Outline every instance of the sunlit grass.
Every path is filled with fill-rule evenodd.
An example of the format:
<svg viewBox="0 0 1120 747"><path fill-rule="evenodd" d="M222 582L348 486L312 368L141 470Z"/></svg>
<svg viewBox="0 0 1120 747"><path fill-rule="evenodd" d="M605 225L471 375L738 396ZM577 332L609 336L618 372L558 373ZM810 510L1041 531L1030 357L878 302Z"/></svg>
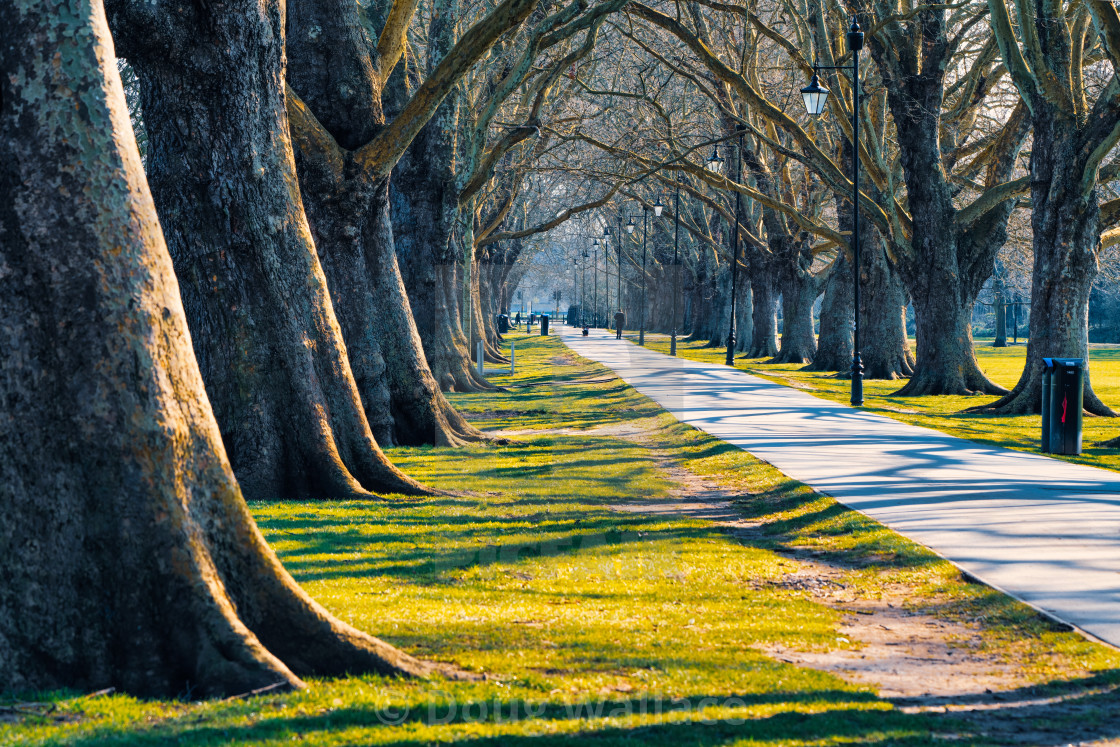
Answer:
<svg viewBox="0 0 1120 747"><path fill-rule="evenodd" d="M945 396L893 397L906 381L864 380L865 410L976 441L1026 451L1039 451L1041 416L999 416L963 412L968 408L996 401L996 396ZM847 403L850 399L850 380L837 378L832 373L802 371L799 364L767 364L764 359L747 359L736 357L736 367L783 384L795 384L804 391L830 400ZM1120 436L1120 419L1085 417L1082 456L1054 456L1062 459L1120 471L1120 449L1102 447L1097 444ZM993 349L990 339L975 342L976 354L981 367L991 380L1009 389L1018 381L1025 361L1026 344ZM1093 388L1105 403L1120 411L1120 346L1094 346L1090 353ZM725 358L725 348L705 348L703 343L678 343L678 356L723 365ZM666 354L669 350L668 336L658 334L646 334L646 347ZM627 338L636 342L637 334L628 334Z"/></svg>
<svg viewBox="0 0 1120 747"><path fill-rule="evenodd" d="M27 694L60 702L57 714L0 724L0 743L68 745L308 745L425 744L460 741L484 746L591 742L607 745L714 745L955 744L937 715L906 715L864 687L767 657L753 646L773 644L820 651L857 645L838 639L839 612L777 582L798 566L787 554L796 549L850 567L844 583L869 596L905 589L910 606L968 622L984 631L985 647L1006 656L1038 683L1111 681L1120 659L1115 651L1053 628L1030 609L988 588L965 582L953 566L878 524L787 478L748 454L678 422L596 365L570 355L557 339L518 338L519 369L510 392L452 395L481 428L512 430L509 442L461 449L397 448L388 453L408 473L451 494L427 499L397 498L375 502L256 502L251 509L284 564L310 593L340 618L423 657L452 663L488 678L477 682L414 682L364 676L312 682L309 691L226 702L141 701L118 695L76 701L77 694ZM613 511L612 504L667 497L672 487L650 450L657 449L738 494L742 515L763 524L760 533L744 544L705 521ZM638 421L647 429L642 442L611 435L609 429Z"/></svg>

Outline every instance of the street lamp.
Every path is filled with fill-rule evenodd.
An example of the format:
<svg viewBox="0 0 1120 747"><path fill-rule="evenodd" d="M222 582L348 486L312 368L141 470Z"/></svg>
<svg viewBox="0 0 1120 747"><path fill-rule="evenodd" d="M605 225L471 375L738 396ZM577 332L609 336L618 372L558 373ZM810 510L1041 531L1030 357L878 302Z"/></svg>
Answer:
<svg viewBox="0 0 1120 747"><path fill-rule="evenodd" d="M639 337L638 344L644 347L644 339L647 301L647 257L648 215L650 208L647 204L643 204L642 245L643 245L642 260L642 280L641 303L639 322ZM656 215L660 215L662 205L654 207Z"/></svg>
<svg viewBox="0 0 1120 747"><path fill-rule="evenodd" d="M610 302L609 279L609 251L610 233L608 225L604 225L602 240L604 259L605 282L604 286L605 290L605 306L607 310L607 314L603 324L603 328L609 329L610 312L611 306Z"/></svg>
<svg viewBox="0 0 1120 747"><path fill-rule="evenodd" d="M741 192L735 188L735 207L729 242L731 262L730 314L725 364L733 367L736 341L737 291L737 282L739 258L739 245ZM737 168L736 183L741 181L743 144L745 129L745 125L738 125L736 129L738 134L739 148L736 158ZM721 174L724 164L718 153L718 148L714 147L712 155L708 160L708 170L715 174ZM728 145L729 156L734 146Z"/></svg>
<svg viewBox="0 0 1120 747"><path fill-rule="evenodd" d="M660 217L663 211L664 206L661 201L661 196L659 193L653 206L654 213L655 217Z"/></svg>
<svg viewBox="0 0 1120 747"><path fill-rule="evenodd" d="M632 235L634 232L635 226L632 215L630 215L627 223L625 227L626 232Z"/></svg>
<svg viewBox="0 0 1120 747"><path fill-rule="evenodd" d="M592 261L593 273L593 282L592 313L591 326L595 327L599 327L599 315L598 278L598 258L600 243L596 238L593 243L593 257Z"/></svg>
<svg viewBox="0 0 1120 747"><path fill-rule="evenodd" d="M863 388L862 381L864 368L860 352L860 252L859 167L860 163L859 148L859 54L864 44L864 34L854 16L846 37L848 49L852 54L852 64L848 66L814 66L814 73L809 85L801 90L807 112L815 117L823 112L829 90L820 84L817 70L824 69L851 70L852 78L853 102L852 116L853 180L852 196L853 214L852 239L853 267L853 289L855 316L854 324L853 355L851 370L851 405L859 406L863 405Z"/></svg>
<svg viewBox="0 0 1120 747"><path fill-rule="evenodd" d="M586 260L591 256L585 246L581 255L584 261L581 265L582 283L582 288L580 314L580 327L587 327L586 296Z"/></svg>
<svg viewBox="0 0 1120 747"><path fill-rule="evenodd" d="M713 146L712 155L707 159L706 166L708 171L714 174L719 174L723 171L724 161L719 155L718 150L718 146Z"/></svg>
<svg viewBox="0 0 1120 747"><path fill-rule="evenodd" d="M680 291L679 235L680 221L679 214L680 182L682 177L678 174L675 186L674 231L674 256L673 301L672 324L670 347L670 356L677 356L677 338L679 309L678 302Z"/></svg>

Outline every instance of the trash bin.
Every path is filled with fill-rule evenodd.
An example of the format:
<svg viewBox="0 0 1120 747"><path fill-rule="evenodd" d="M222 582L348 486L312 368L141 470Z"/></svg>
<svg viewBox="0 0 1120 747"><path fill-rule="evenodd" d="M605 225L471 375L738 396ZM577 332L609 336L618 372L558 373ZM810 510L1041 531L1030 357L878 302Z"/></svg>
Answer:
<svg viewBox="0 0 1120 747"><path fill-rule="evenodd" d="M1044 370L1042 382L1042 430L1041 439L1043 452L1078 456L1082 450L1084 371L1083 360L1074 358L1043 358Z"/></svg>
<svg viewBox="0 0 1120 747"><path fill-rule="evenodd" d="M549 336L549 325L550 319L549 315L542 314L540 326L541 332L540 331L541 336Z"/></svg>
<svg viewBox="0 0 1120 747"><path fill-rule="evenodd" d="M505 314L499 314L497 322L498 332L504 334L510 331L509 317Z"/></svg>

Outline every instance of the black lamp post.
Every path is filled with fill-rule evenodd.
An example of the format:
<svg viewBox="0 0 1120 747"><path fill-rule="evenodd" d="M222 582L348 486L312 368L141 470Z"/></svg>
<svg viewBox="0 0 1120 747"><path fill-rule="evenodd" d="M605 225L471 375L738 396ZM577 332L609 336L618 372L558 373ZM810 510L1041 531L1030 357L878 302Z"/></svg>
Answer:
<svg viewBox="0 0 1120 747"><path fill-rule="evenodd" d="M820 115L824 109L829 90L820 84L817 70L822 69L850 70L852 75L853 104L852 115L853 179L852 204L853 214L852 239L853 267L853 289L855 313L853 347L853 360L851 368L851 405L858 406L863 405L863 388L862 383L864 367L862 363L860 351L860 246L859 229L860 221L859 198L859 113L860 109L859 72L859 55L864 43L864 34L854 16L846 36L848 48L852 55L852 64L848 66L814 66L814 73L809 86L801 89L808 114L815 116Z"/></svg>
<svg viewBox="0 0 1120 747"><path fill-rule="evenodd" d="M680 218L679 220L680 175L678 175L675 186L674 230L673 291L673 300L672 323L670 346L670 356L677 356L677 340L679 308L678 303L680 288L679 239Z"/></svg>
<svg viewBox="0 0 1120 747"><path fill-rule="evenodd" d="M590 256L585 246L582 252L582 257L584 261L581 264L582 286L580 316L580 327L586 327L587 323L586 271L587 260Z"/></svg>
<svg viewBox="0 0 1120 747"><path fill-rule="evenodd" d="M597 238L593 242L592 258L593 278L592 315L590 325L597 328L599 325L599 316L600 310L598 292L598 258L600 243Z"/></svg>
<svg viewBox="0 0 1120 747"><path fill-rule="evenodd" d="M646 309L646 271L647 249L648 215L649 209L648 205L643 204L642 209L643 222L642 227L642 278L641 297L639 313L639 334L638 345L644 346L645 321Z"/></svg>
<svg viewBox="0 0 1120 747"><path fill-rule="evenodd" d="M611 313L611 309L609 285L609 250L610 236L609 226L604 225L602 240L604 259L605 283L604 281L606 317L603 321L602 327L608 330Z"/></svg>
<svg viewBox="0 0 1120 747"><path fill-rule="evenodd" d="M739 258L739 221L741 198L740 192L736 188L735 197L734 222L729 240L731 255L730 315L725 364L734 367L734 356L736 341L737 289L737 281ZM708 160L708 169L714 173L718 174L722 172L724 163L718 154L718 147L714 146L712 156ZM739 150L736 158L737 167L736 182L741 181L741 173L743 142L745 128L741 125L736 128L739 135ZM729 152L733 146L728 146Z"/></svg>

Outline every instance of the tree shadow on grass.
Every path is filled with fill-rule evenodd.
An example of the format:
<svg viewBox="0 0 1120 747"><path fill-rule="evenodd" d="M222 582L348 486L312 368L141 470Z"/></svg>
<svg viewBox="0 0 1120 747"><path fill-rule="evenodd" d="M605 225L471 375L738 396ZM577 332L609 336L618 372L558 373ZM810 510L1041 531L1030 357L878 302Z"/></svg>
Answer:
<svg viewBox="0 0 1120 747"><path fill-rule="evenodd" d="M642 745L725 745L750 740L752 744L789 744L792 739L816 743L923 745L940 744L929 736L932 720L925 715L910 715L874 708L877 699L866 693L824 690L820 692L698 696L676 699L653 696L623 699L609 698L566 704L531 702L517 699L452 701L446 694L406 707L342 707L318 715L265 717L252 723L211 724L188 717L179 722L166 722L149 731L117 735L102 733L68 742L74 747L103 747L120 743L141 747L173 743L181 747L202 745L271 743L291 739L311 741L330 740L332 744L361 745L370 743L419 746L449 739L480 745L542 745L580 743ZM794 709L752 719L749 709L769 707ZM637 722L623 727L605 719L632 719ZM417 736L416 727L434 729ZM559 729L570 733L547 733Z"/></svg>

